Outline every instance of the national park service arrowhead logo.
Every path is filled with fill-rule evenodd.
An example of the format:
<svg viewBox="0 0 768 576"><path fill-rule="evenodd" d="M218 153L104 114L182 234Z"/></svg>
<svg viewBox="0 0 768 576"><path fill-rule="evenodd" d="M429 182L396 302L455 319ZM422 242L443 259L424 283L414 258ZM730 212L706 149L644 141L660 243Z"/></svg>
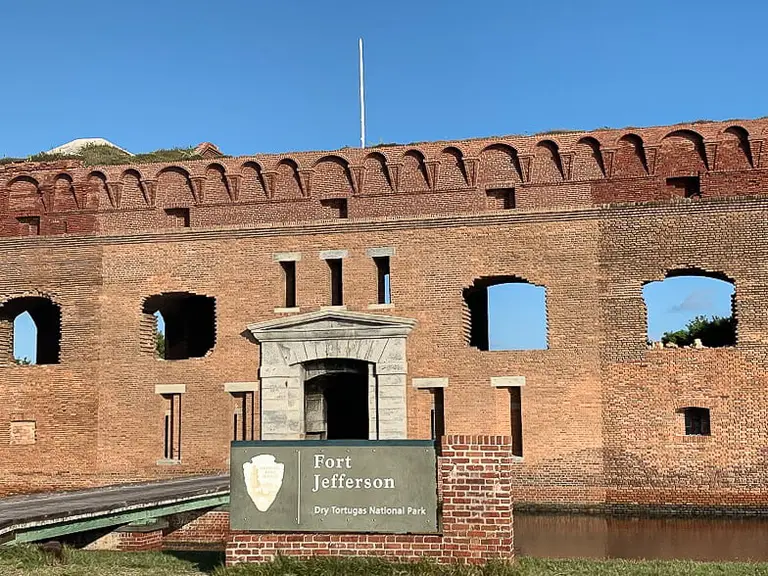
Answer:
<svg viewBox="0 0 768 576"><path fill-rule="evenodd" d="M275 456L268 454L262 454L252 458L249 462L243 463L243 470L245 483L248 494L259 511L266 512L273 503L282 486L285 464L276 462Z"/></svg>

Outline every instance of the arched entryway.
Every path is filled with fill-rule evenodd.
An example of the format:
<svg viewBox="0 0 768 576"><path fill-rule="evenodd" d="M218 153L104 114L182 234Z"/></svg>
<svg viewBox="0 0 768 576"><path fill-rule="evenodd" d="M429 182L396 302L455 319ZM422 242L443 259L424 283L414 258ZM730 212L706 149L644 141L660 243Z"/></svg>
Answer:
<svg viewBox="0 0 768 576"><path fill-rule="evenodd" d="M406 339L416 322L411 319L355 312L332 310L299 315L251 325L247 328L260 345L261 361L259 370L261 421L260 431L262 440L318 439L324 436L361 436L364 428L362 417L363 389L367 398L367 439L407 439L406 382L407 378ZM307 410L321 410L316 390L312 389L315 400L308 404L306 384L314 380L318 387L322 384L326 423L334 421L330 428L316 430L317 419L313 416L308 428ZM352 418L353 422L341 423L343 417ZM350 406L355 406L354 413L349 413Z"/></svg>

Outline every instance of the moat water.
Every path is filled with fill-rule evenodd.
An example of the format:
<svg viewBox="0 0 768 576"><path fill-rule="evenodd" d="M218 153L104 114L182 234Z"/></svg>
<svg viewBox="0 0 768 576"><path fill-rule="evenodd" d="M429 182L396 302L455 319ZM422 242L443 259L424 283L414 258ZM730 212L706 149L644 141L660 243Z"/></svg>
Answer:
<svg viewBox="0 0 768 576"><path fill-rule="evenodd" d="M745 519L729 518L624 518L572 515L539 515L515 513L514 532L516 555L546 558L612 558L635 559L684 559L706 561L768 561L768 519L752 518Z"/></svg>

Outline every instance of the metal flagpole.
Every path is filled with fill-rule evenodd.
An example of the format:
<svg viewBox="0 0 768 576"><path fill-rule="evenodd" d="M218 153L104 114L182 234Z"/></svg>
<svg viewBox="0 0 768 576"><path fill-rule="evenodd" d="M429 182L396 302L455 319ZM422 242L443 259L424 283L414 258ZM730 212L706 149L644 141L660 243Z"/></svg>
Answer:
<svg viewBox="0 0 768 576"><path fill-rule="evenodd" d="M365 148L365 111L364 88L363 53L363 39L359 37L359 83L360 105L361 142L361 148Z"/></svg>

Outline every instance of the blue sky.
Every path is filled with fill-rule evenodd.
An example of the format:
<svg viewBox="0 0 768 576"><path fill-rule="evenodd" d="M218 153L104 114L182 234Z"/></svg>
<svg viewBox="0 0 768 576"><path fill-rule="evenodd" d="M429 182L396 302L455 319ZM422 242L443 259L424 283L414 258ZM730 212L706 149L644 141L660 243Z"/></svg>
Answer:
<svg viewBox="0 0 768 576"><path fill-rule="evenodd" d="M759 66L765 59L764 24L768 19L768 4L759 1L657 0L638 2L552 0L548 2L397 0L381 3L353 1L259 1L113 2L48 0L40 2L5 2L0 11L3 78L0 93L0 156L26 156L79 137L105 137L134 152L213 141L227 154L335 148L358 145L357 37L365 37L368 143L401 142L535 132L552 129L585 129L674 123L689 120L764 116L766 79Z"/></svg>

